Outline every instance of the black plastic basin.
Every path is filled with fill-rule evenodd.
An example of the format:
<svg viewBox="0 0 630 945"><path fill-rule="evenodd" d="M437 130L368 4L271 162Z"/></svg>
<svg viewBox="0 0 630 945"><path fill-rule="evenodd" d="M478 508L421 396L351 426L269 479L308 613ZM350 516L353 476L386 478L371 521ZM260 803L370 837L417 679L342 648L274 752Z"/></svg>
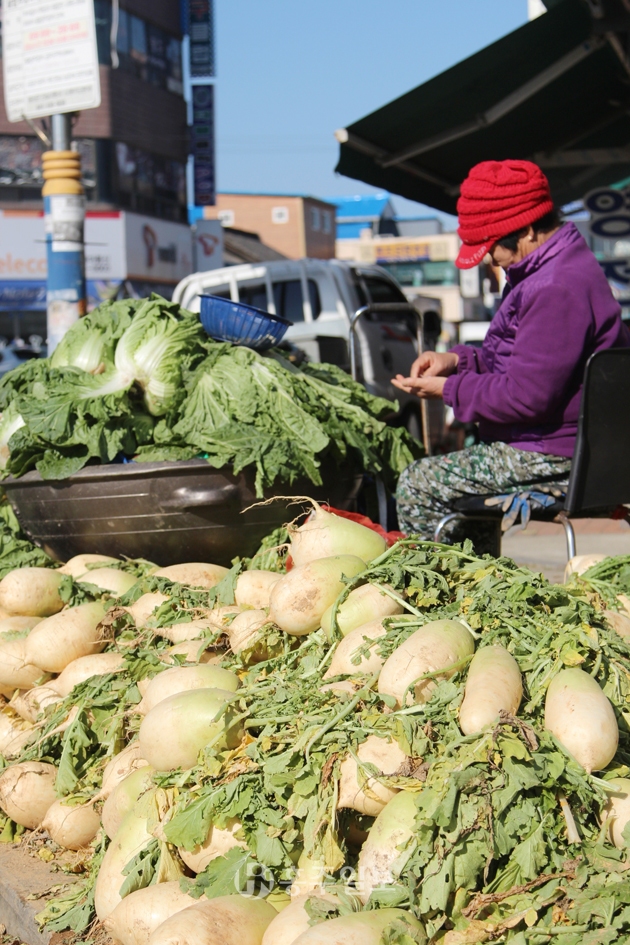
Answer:
<svg viewBox="0 0 630 945"><path fill-rule="evenodd" d="M226 565L236 556L251 556L257 549L262 538L273 529L296 516L296 507L280 500L268 506L254 508L242 514L242 510L256 502L253 471L247 469L235 477L228 467L217 471L201 459L178 462L137 463L88 466L65 480L43 480L38 472L30 472L18 479L7 478L2 484L24 530L31 539L56 559L64 561L77 554L87 553L146 558L162 566L189 561L203 561ZM350 507L361 485L361 475L351 468L340 468L331 462L321 464L325 487L316 487L306 479L289 486L281 483L264 495L307 495L343 509Z"/></svg>

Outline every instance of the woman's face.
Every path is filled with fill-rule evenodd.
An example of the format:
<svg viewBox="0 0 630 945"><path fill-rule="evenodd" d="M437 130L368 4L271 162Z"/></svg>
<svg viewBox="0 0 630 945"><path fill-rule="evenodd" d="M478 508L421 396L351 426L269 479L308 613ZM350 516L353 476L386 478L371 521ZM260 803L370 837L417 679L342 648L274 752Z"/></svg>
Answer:
<svg viewBox="0 0 630 945"><path fill-rule="evenodd" d="M512 265L521 261L528 255L538 248L539 242L531 226L527 233L518 240L516 251L513 251L504 247L497 243L490 249L490 254L492 258L494 265L506 270Z"/></svg>

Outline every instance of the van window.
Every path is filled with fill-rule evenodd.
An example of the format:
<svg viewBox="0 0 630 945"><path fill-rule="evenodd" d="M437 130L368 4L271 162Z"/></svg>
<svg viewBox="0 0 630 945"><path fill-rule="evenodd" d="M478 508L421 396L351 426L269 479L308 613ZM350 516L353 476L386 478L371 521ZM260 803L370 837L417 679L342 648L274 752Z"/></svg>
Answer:
<svg viewBox="0 0 630 945"><path fill-rule="evenodd" d="M355 285L361 307L369 302L377 304L390 303L409 303L404 294L398 287L387 280L367 274L357 273L355 277ZM416 318L412 313L407 314L403 312L384 312L365 314L363 318L374 323L396 325L402 328L406 328L412 338L416 336Z"/></svg>
<svg viewBox="0 0 630 945"><path fill-rule="evenodd" d="M363 275L360 280L366 287L369 297L369 301L375 303L383 303L406 302L408 301L401 290L387 280L372 276Z"/></svg>
<svg viewBox="0 0 630 945"><path fill-rule="evenodd" d="M301 280L288 280L273 283L273 289L276 314L293 322L299 322L304 321ZM309 278L308 285L309 297L313 319L317 318L321 312L321 305L317 283Z"/></svg>
<svg viewBox="0 0 630 945"><path fill-rule="evenodd" d="M239 301L260 309L266 312L268 307L266 286L264 282L238 282Z"/></svg>
<svg viewBox="0 0 630 945"><path fill-rule="evenodd" d="M226 299L231 299L231 293L229 284L223 284L221 285L213 286L203 289L203 295L210 295Z"/></svg>

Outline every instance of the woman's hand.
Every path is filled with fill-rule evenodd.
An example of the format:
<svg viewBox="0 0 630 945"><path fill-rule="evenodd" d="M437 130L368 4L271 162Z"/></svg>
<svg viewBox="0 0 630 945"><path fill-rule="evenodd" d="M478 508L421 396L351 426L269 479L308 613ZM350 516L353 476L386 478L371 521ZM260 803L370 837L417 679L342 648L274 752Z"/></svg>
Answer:
<svg viewBox="0 0 630 945"><path fill-rule="evenodd" d="M441 399L443 396L443 391L447 378L425 375L421 377L405 377L399 374L392 380L392 384L396 387L407 393L414 394L423 399Z"/></svg>
<svg viewBox="0 0 630 945"><path fill-rule="evenodd" d="M412 365L410 375L411 378L425 377L448 377L456 372L459 359L458 355L450 352L446 353L440 353L431 351L427 351L419 356Z"/></svg>

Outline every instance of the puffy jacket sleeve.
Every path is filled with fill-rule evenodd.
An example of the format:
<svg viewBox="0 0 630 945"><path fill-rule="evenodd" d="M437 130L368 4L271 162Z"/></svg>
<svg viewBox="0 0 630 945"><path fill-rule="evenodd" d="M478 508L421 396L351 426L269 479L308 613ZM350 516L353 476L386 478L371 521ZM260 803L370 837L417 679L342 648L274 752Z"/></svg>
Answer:
<svg viewBox="0 0 630 945"><path fill-rule="evenodd" d="M444 389L444 401L453 407L455 418L465 423L483 420L502 424L518 422L539 423L553 417L580 382L586 356L592 345L594 327L590 301L586 295L574 294L567 287L547 284L543 294L538 290L523 298L521 314L507 371L503 374L479 373L473 368L466 370L460 361L457 374L448 377Z"/></svg>
<svg viewBox="0 0 630 945"><path fill-rule="evenodd" d="M461 344L457 345L450 349L450 353L456 353L459 358L457 369L457 374L469 371L476 373L484 373L488 372L488 368L483 358L483 353L481 348L474 347L470 345Z"/></svg>

